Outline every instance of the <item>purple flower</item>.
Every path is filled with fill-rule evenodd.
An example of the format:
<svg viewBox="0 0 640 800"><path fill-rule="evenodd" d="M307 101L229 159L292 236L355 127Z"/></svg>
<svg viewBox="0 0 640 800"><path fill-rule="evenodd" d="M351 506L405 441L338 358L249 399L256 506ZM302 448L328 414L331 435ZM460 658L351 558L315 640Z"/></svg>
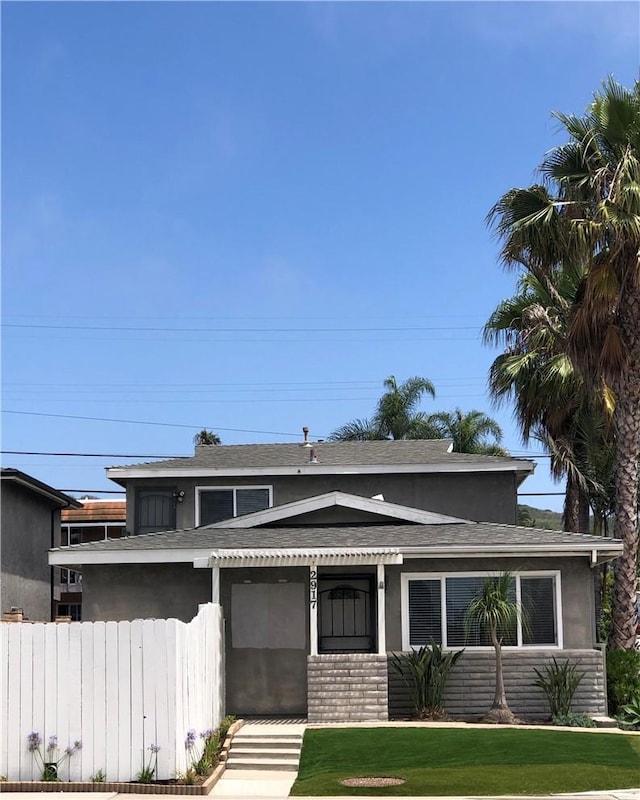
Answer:
<svg viewBox="0 0 640 800"><path fill-rule="evenodd" d="M57 749L58 745L58 739L57 735L53 735L49 737L49 738L47 746L47 751L52 751Z"/></svg>
<svg viewBox="0 0 640 800"><path fill-rule="evenodd" d="M82 749L82 744L81 740L75 740L73 744L73 747L74 751L78 751Z"/></svg>
<svg viewBox="0 0 640 800"><path fill-rule="evenodd" d="M157 754L161 749L160 745L155 744L151 744L148 748L150 752Z"/></svg>
<svg viewBox="0 0 640 800"><path fill-rule="evenodd" d="M204 739L208 738L214 733L213 729L206 729L200 733L200 737Z"/></svg>
<svg viewBox="0 0 640 800"><path fill-rule="evenodd" d="M30 752L34 752L38 750L39 746L43 743L39 733L34 731L29 734L27 738L28 742L28 748Z"/></svg>
<svg viewBox="0 0 640 800"><path fill-rule="evenodd" d="M191 729L187 731L185 743L186 749L190 749L195 745L196 739L196 733L195 729Z"/></svg>
<svg viewBox="0 0 640 800"><path fill-rule="evenodd" d="M73 747L71 746L67 746L64 751L67 756L69 757L73 755L75 751Z"/></svg>

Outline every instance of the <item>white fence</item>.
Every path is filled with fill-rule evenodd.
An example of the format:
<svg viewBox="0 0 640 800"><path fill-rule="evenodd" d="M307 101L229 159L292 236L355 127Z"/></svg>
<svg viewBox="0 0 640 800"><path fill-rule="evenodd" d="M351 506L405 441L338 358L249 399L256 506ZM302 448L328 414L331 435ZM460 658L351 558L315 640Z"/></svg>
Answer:
<svg viewBox="0 0 640 800"><path fill-rule="evenodd" d="M219 605L202 605L197 616L188 624L174 619L113 622L45 623L0 623L0 774L11 780L36 780L41 777L26 737L34 731L40 734L45 749L50 736L57 735L61 756L65 747L79 739L83 747L60 766L61 780L89 780L98 770L104 772L108 781L130 781L153 756L148 746L158 744L157 778L168 779L186 768L185 738L188 730L195 729L199 735L195 746L201 750L200 732L218 725L224 713L224 644L222 610Z"/></svg>

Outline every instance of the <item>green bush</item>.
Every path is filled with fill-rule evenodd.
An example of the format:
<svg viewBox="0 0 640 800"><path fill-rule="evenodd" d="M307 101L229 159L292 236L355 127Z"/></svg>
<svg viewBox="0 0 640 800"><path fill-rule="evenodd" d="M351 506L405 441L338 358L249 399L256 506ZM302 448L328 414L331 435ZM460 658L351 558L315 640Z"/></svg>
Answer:
<svg viewBox="0 0 640 800"><path fill-rule="evenodd" d="M433 639L428 646L424 645L417 650L412 650L406 653L392 655L390 665L400 675L410 691L414 715L419 718L441 718L443 714L443 697L446 683L449 673L463 652L463 650L444 653L442 649Z"/></svg>
<svg viewBox="0 0 640 800"><path fill-rule="evenodd" d="M563 715L557 715L552 717L552 721L554 725L569 727L574 727L593 728L597 727L595 721L587 715L583 714L568 713Z"/></svg>
<svg viewBox="0 0 640 800"><path fill-rule="evenodd" d="M545 666L542 672L534 668L537 677L533 685L537 686L543 690L549 704L552 718L560 717L567 718L571 713L571 705L575 691L586 673L577 673L577 664L572 664L568 659L563 663L558 663L554 656L551 664Z"/></svg>
<svg viewBox="0 0 640 800"><path fill-rule="evenodd" d="M633 730L640 730L640 696L633 699L630 703L622 707L621 712L622 710L621 722L627 727Z"/></svg>
<svg viewBox="0 0 640 800"><path fill-rule="evenodd" d="M614 715L619 714L624 706L632 703L633 699L640 696L640 651L631 649L629 650L612 650L607 652L607 693L609 705L609 714Z"/></svg>

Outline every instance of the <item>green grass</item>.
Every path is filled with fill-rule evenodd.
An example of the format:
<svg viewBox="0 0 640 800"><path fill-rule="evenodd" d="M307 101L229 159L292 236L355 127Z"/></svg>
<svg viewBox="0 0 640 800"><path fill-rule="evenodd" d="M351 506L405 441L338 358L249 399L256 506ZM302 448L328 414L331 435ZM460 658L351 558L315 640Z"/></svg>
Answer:
<svg viewBox="0 0 640 800"><path fill-rule="evenodd" d="M291 795L483 795L540 794L640 787L640 736L527 729L477 729L419 728L406 726L393 728L306 730L299 771ZM344 786L339 782L345 777L380 776L404 778L406 782L399 786L380 788L357 788Z"/></svg>

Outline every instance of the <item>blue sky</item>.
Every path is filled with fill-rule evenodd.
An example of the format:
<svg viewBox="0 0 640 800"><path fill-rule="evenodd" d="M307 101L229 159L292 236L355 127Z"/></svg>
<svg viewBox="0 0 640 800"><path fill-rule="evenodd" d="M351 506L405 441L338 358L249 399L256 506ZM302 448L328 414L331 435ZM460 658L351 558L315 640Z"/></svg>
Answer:
<svg viewBox="0 0 640 800"><path fill-rule="evenodd" d="M504 426L506 447L524 452L508 408L493 410L486 392L487 371L497 353L481 344L480 328L499 301L513 293L516 277L501 270L484 216L509 187L529 184L545 151L562 140L550 111L581 112L608 73L629 86L638 76L640 7L632 2L262 3L23 3L2 3L2 379L2 445L4 450L155 455L190 455L193 434L206 425L229 443L297 440L304 424L320 439L347 420L370 415L386 375L430 377L438 397L423 404L426 411L476 408L489 412ZM104 478L103 465L142 459L5 455L2 460L64 490L117 489ZM556 492L544 459L522 491ZM559 508L561 497L530 498L535 506Z"/></svg>

